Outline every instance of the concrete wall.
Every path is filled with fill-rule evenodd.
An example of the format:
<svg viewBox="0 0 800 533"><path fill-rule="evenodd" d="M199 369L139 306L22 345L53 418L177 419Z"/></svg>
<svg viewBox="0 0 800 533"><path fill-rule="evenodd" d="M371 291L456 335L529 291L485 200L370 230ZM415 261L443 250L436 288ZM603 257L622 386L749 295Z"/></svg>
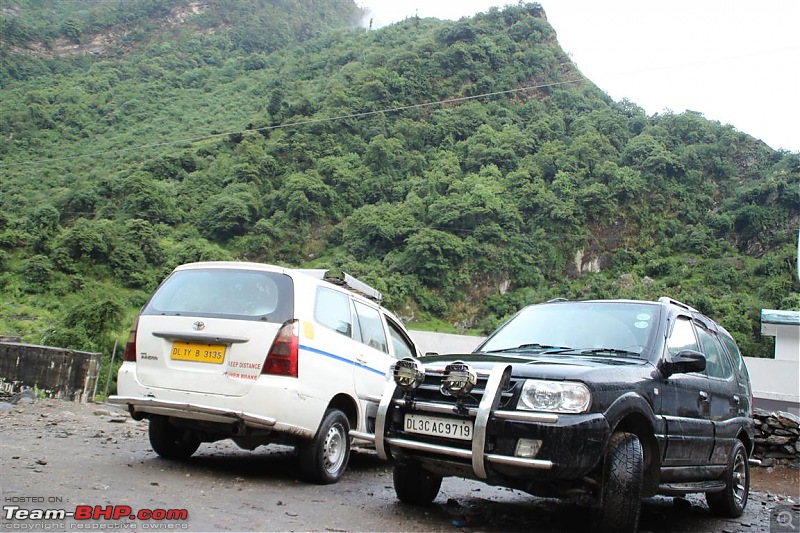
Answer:
<svg viewBox="0 0 800 533"><path fill-rule="evenodd" d="M412 339L420 349L423 354L431 352L433 353L448 354L470 353L486 338L484 337L417 331L409 331Z"/></svg>
<svg viewBox="0 0 800 533"><path fill-rule="evenodd" d="M770 359L745 357L754 393L754 406L767 410L785 411L800 416L800 361L791 358L783 359ZM471 336L426 332L410 331L412 338L420 348L423 353L432 352L443 354L451 353L455 354L471 352L485 338Z"/></svg>
<svg viewBox="0 0 800 533"><path fill-rule="evenodd" d="M13 342L0 342L0 395L10 396L26 388L35 388L47 397L66 399L85 403L91 400L99 373L101 354L85 352Z"/></svg>
<svg viewBox="0 0 800 533"><path fill-rule="evenodd" d="M755 400L754 401L755 406L767 410L783 410L800 416L800 361L794 360L757 358L744 357L749 372Z"/></svg>

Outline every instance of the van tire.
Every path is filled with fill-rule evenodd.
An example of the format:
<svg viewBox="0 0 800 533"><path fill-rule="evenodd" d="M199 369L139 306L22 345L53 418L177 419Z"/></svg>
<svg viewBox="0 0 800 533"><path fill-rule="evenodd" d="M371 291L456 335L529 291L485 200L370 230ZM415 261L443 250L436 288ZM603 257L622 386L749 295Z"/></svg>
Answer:
<svg viewBox="0 0 800 533"><path fill-rule="evenodd" d="M189 430L183 429L172 425L167 417L159 416L152 416L149 421L149 440L153 449L160 457L173 460L183 460L188 458L199 448L200 442Z"/></svg>
<svg viewBox="0 0 800 533"><path fill-rule="evenodd" d="M349 435L350 427L348 419L344 413L338 409L329 409L325 414L315 437L310 441L300 443L297 447L301 475L304 480L323 485L336 483L342 476L347 468L350 452L350 440Z"/></svg>

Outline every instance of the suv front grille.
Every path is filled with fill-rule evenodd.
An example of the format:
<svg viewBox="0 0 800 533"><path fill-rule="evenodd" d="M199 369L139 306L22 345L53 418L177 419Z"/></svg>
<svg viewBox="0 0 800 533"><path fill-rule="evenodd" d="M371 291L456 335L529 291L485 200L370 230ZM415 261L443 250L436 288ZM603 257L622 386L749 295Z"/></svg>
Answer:
<svg viewBox="0 0 800 533"><path fill-rule="evenodd" d="M443 374L439 372L426 371L425 378L419 388L407 394L406 399L412 401L426 402L442 404L452 404L456 413L456 408L477 408L483 396L488 379L488 374L479 374L477 384L468 396L460 397L442 394L441 389ZM499 408L504 409L508 408L515 396L516 387L518 380L511 379L502 390Z"/></svg>

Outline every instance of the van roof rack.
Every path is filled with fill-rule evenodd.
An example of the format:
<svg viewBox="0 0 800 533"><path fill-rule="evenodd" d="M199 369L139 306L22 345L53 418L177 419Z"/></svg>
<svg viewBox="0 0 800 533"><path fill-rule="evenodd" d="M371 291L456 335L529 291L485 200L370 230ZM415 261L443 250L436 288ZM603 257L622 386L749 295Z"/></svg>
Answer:
<svg viewBox="0 0 800 533"><path fill-rule="evenodd" d="M661 296L663 297L659 297L658 302L663 303L672 304L683 308L688 310L692 312L699 312L698 310L686 304L679 301L666 296Z"/></svg>
<svg viewBox="0 0 800 533"><path fill-rule="evenodd" d="M374 288L341 270L327 269L293 269L315 278L330 282L343 287L363 296L378 303L381 303L383 296L381 292Z"/></svg>

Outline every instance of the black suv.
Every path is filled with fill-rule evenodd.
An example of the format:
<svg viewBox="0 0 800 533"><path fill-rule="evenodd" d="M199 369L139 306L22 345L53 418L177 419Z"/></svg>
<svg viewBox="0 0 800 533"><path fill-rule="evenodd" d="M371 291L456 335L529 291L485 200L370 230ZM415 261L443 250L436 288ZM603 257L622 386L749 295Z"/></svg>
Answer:
<svg viewBox="0 0 800 533"><path fill-rule="evenodd" d="M624 300L554 301L525 307L492 334L472 354L408 358L397 362L377 412L375 445L380 457L394 459L394 488L399 499L404 503L429 504L437 497L443 476L458 476L525 491L538 496L567 498L592 508L592 525L598 531L636 531L642 498L658 494L678 495L702 491L712 512L727 517L740 517L747 502L749 487L749 457L753 448L752 394L743 358L730 334L712 320L687 305L663 296L657 302Z"/></svg>

